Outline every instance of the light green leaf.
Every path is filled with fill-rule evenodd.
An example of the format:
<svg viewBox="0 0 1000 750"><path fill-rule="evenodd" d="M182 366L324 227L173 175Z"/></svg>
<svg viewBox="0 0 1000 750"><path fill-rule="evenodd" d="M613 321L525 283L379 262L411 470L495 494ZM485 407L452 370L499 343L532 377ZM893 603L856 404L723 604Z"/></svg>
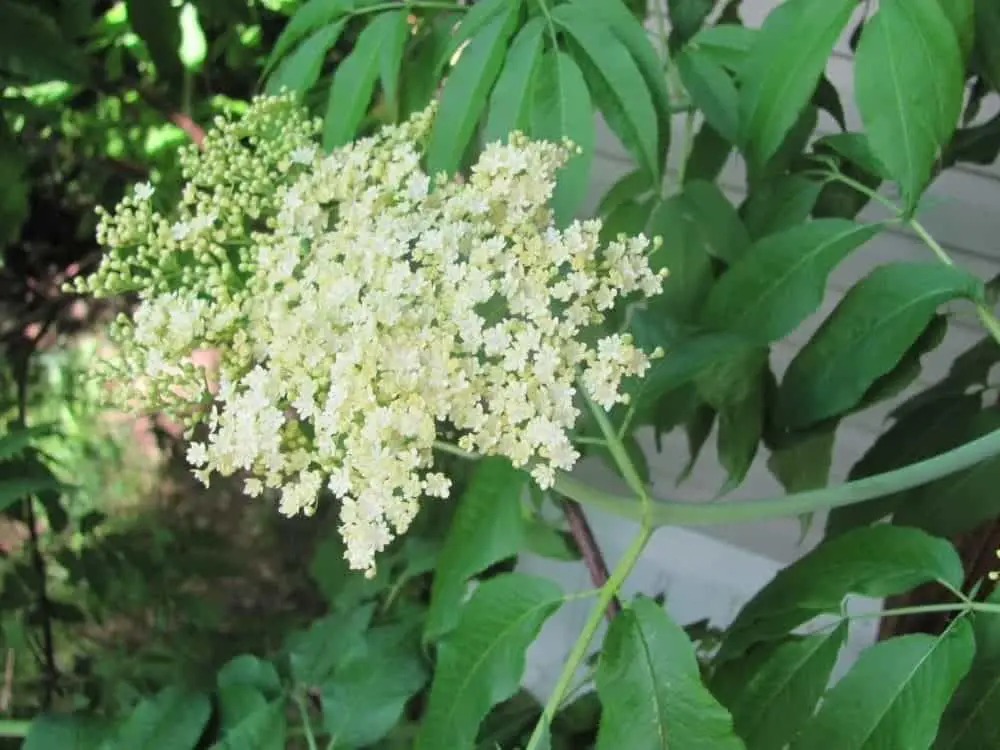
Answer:
<svg viewBox="0 0 1000 750"><path fill-rule="evenodd" d="M523 675L526 651L545 621L560 605L564 598L560 589L550 580L513 573L498 576L481 584L461 611L457 628L439 644L437 665L425 713L416 739L415 750L439 750L443 748L464 748L473 746L481 722L491 707L513 695L517 690Z"/></svg>
<svg viewBox="0 0 1000 750"><path fill-rule="evenodd" d="M677 748L688 750L740 750L745 746L734 733L730 715L715 699L702 683L694 649L683 629L673 622L657 603L647 597L639 597L611 622L596 673L597 689L603 709L597 740L597 750L635 750Z"/></svg>
<svg viewBox="0 0 1000 750"><path fill-rule="evenodd" d="M356 0L307 0L290 18L275 43L264 67L262 75L267 75L276 65L301 40L330 23L338 21L356 7Z"/></svg>
<svg viewBox="0 0 1000 750"><path fill-rule="evenodd" d="M938 637L922 634L906 635L877 643L863 651L852 669L827 694L818 712L792 745L792 750L912 750L930 747L936 735L941 716L958 683L969 670L975 648L971 625L964 618L953 623L945 634Z"/></svg>
<svg viewBox="0 0 1000 750"><path fill-rule="evenodd" d="M725 68L735 72L740 71L756 42L759 30L736 24L724 23L703 28L688 42L687 49L697 50Z"/></svg>
<svg viewBox="0 0 1000 750"><path fill-rule="evenodd" d="M384 35L379 57L379 76L384 97L391 113L395 119L400 109L399 94L399 81L403 56L410 33L410 27L404 14L400 13L394 16L394 22L389 27Z"/></svg>
<svg viewBox="0 0 1000 750"><path fill-rule="evenodd" d="M660 172L657 117L649 90L637 65L626 47L614 34L580 6L569 4L556 7L552 13L553 20L578 44L582 57L576 59L583 66L591 67L596 75L587 76L596 100L610 125L628 149L651 175L658 176ZM594 86L595 78L599 78L602 86Z"/></svg>
<svg viewBox="0 0 1000 750"><path fill-rule="evenodd" d="M942 718L934 750L982 750L986 748L1000 747L1000 723L996 720L1000 712L1000 619L994 613L977 613L972 616L975 639L975 659L970 670L958 687ZM1000 589L996 589L986 600L992 604L1000 604Z"/></svg>
<svg viewBox="0 0 1000 750"><path fill-rule="evenodd" d="M396 36L399 24L405 22L405 15L403 11L382 12L365 27L359 36L350 55L338 64L331 86L324 120L323 147L330 150L353 139L358 127L368 108L380 69L381 51Z"/></svg>
<svg viewBox="0 0 1000 750"><path fill-rule="evenodd" d="M480 460L469 484L461 498L440 555L431 591L431 598L424 631L424 641L437 639L452 629L458 620L460 604L465 595L468 579L499 561L515 555L521 547L524 539L520 500L527 478L526 474L516 469L505 458L489 457Z"/></svg>
<svg viewBox="0 0 1000 750"><path fill-rule="evenodd" d="M450 173L457 169L477 124L491 89L502 67L508 41L515 27L520 7L520 0L509 3L471 39L445 80L427 151L427 167L430 174L442 172Z"/></svg>
<svg viewBox="0 0 1000 750"><path fill-rule="evenodd" d="M798 225L806 223L823 187L821 183L797 174L789 174L763 181L755 185L741 208L741 212L749 237L754 240L786 230Z"/></svg>
<svg viewBox="0 0 1000 750"><path fill-rule="evenodd" d="M878 378L892 370L923 331L940 305L958 298L982 299L984 289L980 279L960 269L940 264L899 262L879 267L852 288L790 364L781 385L778 407L780 421L792 428L804 427L822 419L842 413L855 405Z"/></svg>
<svg viewBox="0 0 1000 750"><path fill-rule="evenodd" d="M277 694L281 689L281 683L277 672L273 664L251 654L243 654L233 658L220 669L216 679L217 685L221 688L234 685L244 685L253 687L266 693Z"/></svg>
<svg viewBox="0 0 1000 750"><path fill-rule="evenodd" d="M596 136L590 95L582 72L570 56L563 52L549 51L543 58L536 82L531 113L531 134L536 137L556 141L568 136L582 151L571 158L557 176L558 182L551 201L557 224L565 225L572 219L587 189Z"/></svg>
<svg viewBox="0 0 1000 750"><path fill-rule="evenodd" d="M293 634L289 639L288 650L292 676L299 685L314 686L325 681L341 665L366 649L364 636L372 617L373 606L364 606L347 615L338 613L329 615L312 623L307 631Z"/></svg>
<svg viewBox="0 0 1000 750"><path fill-rule="evenodd" d="M179 50L181 42L181 30L178 11L170 0L125 0L129 22L133 30L144 43L159 74L169 81L176 83L182 80L184 73L179 56Z"/></svg>
<svg viewBox="0 0 1000 750"><path fill-rule="evenodd" d="M57 425L50 423L23 427L14 427L8 432L0 437L0 463L13 457L20 456L30 445L34 440L52 435L56 432Z"/></svg>
<svg viewBox="0 0 1000 750"><path fill-rule="evenodd" d="M869 142L875 154L899 185L908 208L912 209L929 181L934 162L956 128L962 105L964 85L963 66L959 46L948 19L937 0L882 0L877 13L865 26L855 57L855 89L857 103Z"/></svg>
<svg viewBox="0 0 1000 750"><path fill-rule="evenodd" d="M704 115L705 119L716 131L733 144L739 144L741 136L739 96L734 83L724 68L709 55L701 52L696 48L686 48L675 57L675 64L685 88L692 102Z"/></svg>
<svg viewBox="0 0 1000 750"><path fill-rule="evenodd" d="M266 703L247 714L242 720L227 731L219 742L211 746L210 750L283 750L286 746L287 725L286 712L286 698L280 698L270 703Z"/></svg>
<svg viewBox="0 0 1000 750"><path fill-rule="evenodd" d="M187 2L181 7L179 19L181 30L181 41L179 51L179 57L183 65L190 71L197 71L203 66L207 53L207 41L198 14L198 9L194 3Z"/></svg>
<svg viewBox="0 0 1000 750"><path fill-rule="evenodd" d="M907 591L921 584L940 579L959 587L964 575L961 562L953 547L946 541L932 537L916 529L879 525L856 529L834 538L825 540L815 549L779 573L743 607L730 627L718 655L719 662L741 655L755 643L779 638L817 615L838 610L844 597L850 593L879 598Z"/></svg>
<svg viewBox="0 0 1000 750"><path fill-rule="evenodd" d="M312 34L279 63L268 79L266 87L267 93L274 95L285 89L298 92L304 92L311 88L318 79L327 53L336 43L346 24L347 19L325 26Z"/></svg>
<svg viewBox="0 0 1000 750"><path fill-rule="evenodd" d="M815 489L827 486L836 434L834 428L820 430L803 436L791 443L773 450L768 460L768 468L790 494Z"/></svg>
<svg viewBox="0 0 1000 750"><path fill-rule="evenodd" d="M116 750L134 750L138 748L154 748L158 750L192 750L202 733L211 713L211 703L208 697L200 693L192 693L177 687L167 687L152 698L142 701L120 728L114 740L104 746Z"/></svg>
<svg viewBox="0 0 1000 750"><path fill-rule="evenodd" d="M768 14L741 71L742 85L740 100L746 155L757 166L762 166L775 154L799 116L809 102L835 43L856 5L856 0L787 0Z"/></svg>
<svg viewBox="0 0 1000 750"><path fill-rule="evenodd" d="M337 739L333 747L367 747L374 744L388 733L399 720L406 703L426 683L427 675L420 653L419 642L409 627L394 625L373 629L368 636L368 650L365 655L347 663L337 670L334 676L320 687L322 708L325 728Z"/></svg>
<svg viewBox="0 0 1000 750"><path fill-rule="evenodd" d="M730 709L737 732L744 740L750 750L783 750L812 716L821 697L826 689L839 652L846 639L848 629L846 620L829 632L802 637L793 637L774 646L766 645L760 647L761 655L755 653L736 662L725 664L713 678L711 685L716 695L735 694L731 701L722 698L724 704ZM739 683L717 687L717 681L726 679L730 674ZM751 670L745 670L742 663L749 661L755 662Z"/></svg>
<svg viewBox="0 0 1000 750"><path fill-rule="evenodd" d="M792 331L822 303L828 274L850 253L873 237L881 229L879 225L865 225L842 219L817 219L761 239L719 279L709 295L702 319L703 323L714 328L740 332L761 343L778 340Z"/></svg>
<svg viewBox="0 0 1000 750"><path fill-rule="evenodd" d="M526 130L529 122L528 118L532 89L543 48L544 21L540 18L533 18L516 35L505 58L504 66L490 96L488 118L484 129L483 140L487 143L505 139L506 135L515 129Z"/></svg>
<svg viewBox="0 0 1000 750"><path fill-rule="evenodd" d="M460 22L449 36L449 43L440 61L437 72L437 78L441 76L444 66L462 46L466 41L471 39L499 18L502 13L509 11L512 5L519 9L522 0L482 0L467 7L469 11L460 16Z"/></svg>
<svg viewBox="0 0 1000 750"><path fill-rule="evenodd" d="M94 717L78 715L41 714L32 721L29 731L21 746L21 750L97 750L108 733L109 726L103 721Z"/></svg>

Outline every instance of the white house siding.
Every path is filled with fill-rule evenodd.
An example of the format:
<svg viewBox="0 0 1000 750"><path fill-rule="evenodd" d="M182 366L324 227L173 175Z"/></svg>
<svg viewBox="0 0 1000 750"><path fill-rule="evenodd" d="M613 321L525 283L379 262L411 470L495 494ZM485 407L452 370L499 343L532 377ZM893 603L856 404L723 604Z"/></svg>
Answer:
<svg viewBox="0 0 1000 750"><path fill-rule="evenodd" d="M637 569L630 588L649 592L668 591L668 607L679 622L711 617L718 625L728 622L742 603L772 576L780 566L802 555L821 538L823 519L818 517L804 540L798 518L692 530L660 530ZM1000 165L955 167L939 177L929 190L930 200L921 220L958 263L986 279L1000 273ZM884 232L856 252L833 272L821 310L773 348L772 365L779 377L795 353L838 302L844 292L877 265L896 260L933 259L928 249L906 230L894 229ZM665 440L662 453L656 453L651 434L639 436L651 466L654 492L662 496L694 500L712 498L726 478L714 451L714 434L710 437L692 475L678 488L674 479L687 460L686 439L676 432ZM554 672L579 629L591 602L585 600L572 602L546 626L529 659L529 683L544 693L554 680ZM840 481L882 430L893 401L846 420L837 433L831 480ZM599 117L596 153L586 207L591 210L610 185L633 168L632 160ZM981 338L982 332L967 312L952 319L947 336L939 348L925 357L922 375L909 393L941 378L957 355ZM862 128L853 101L853 72L846 32L828 65L827 74L840 93L850 129ZM612 566L634 532L633 524L590 512L598 537ZM742 486L732 493L733 498L772 496L783 492L766 467L767 453L762 449ZM590 586L582 567L529 558L522 562L521 569L557 576L569 590ZM735 205L744 197L744 167L741 159L733 156L722 173L721 185ZM744 0L741 13L747 26L759 26L777 0ZM841 669L873 636L874 620L855 626ZM580 468L581 477L615 488L616 481L602 465L590 461ZM683 117L674 118L674 143L679 143ZM984 118L998 110L996 100L984 105ZM867 208L861 218L884 216L877 208ZM821 130L836 132L830 120L821 121ZM854 606L869 607L876 603L858 601Z"/></svg>

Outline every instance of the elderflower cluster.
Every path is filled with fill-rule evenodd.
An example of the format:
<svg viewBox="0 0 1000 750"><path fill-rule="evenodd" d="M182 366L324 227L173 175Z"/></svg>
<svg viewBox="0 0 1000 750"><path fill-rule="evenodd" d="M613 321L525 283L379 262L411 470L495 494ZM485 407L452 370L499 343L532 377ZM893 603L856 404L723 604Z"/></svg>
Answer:
<svg viewBox="0 0 1000 750"><path fill-rule="evenodd" d="M438 435L449 433L465 451L506 456L545 488L579 459L569 434L579 415L578 386L605 409L625 400L619 391L623 377L643 375L650 362L628 336L601 329L608 312L624 297L644 298L660 292L662 274L649 269L647 238L621 236L602 247L599 220L555 228L548 205L557 171L571 154L569 145L532 141L519 133L487 147L464 181L429 176L421 167L422 146L433 118L433 108L325 155L314 144L315 127L287 97L257 99L242 120L219 123L200 154L190 149L183 158L185 186L179 207L165 214L155 210L153 189L142 185L101 221L100 238L109 251L99 270L78 288L101 296L135 291L141 300L134 318L117 321L113 332L123 352L105 374L117 384L117 399L207 424L207 438L190 444L187 456L199 477L247 472L246 493L277 490L283 514L311 513L324 487L337 496L350 567L372 572L376 554L410 525L422 497L447 497L450 479L432 469ZM220 351L217 382L191 361L201 348Z"/></svg>

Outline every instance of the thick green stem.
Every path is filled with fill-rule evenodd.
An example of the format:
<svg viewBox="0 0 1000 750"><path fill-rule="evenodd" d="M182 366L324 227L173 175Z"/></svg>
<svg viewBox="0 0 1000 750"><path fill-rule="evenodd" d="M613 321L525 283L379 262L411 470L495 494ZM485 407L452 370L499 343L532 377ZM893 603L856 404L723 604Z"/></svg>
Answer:
<svg viewBox="0 0 1000 750"><path fill-rule="evenodd" d="M573 681L578 668L585 658L592 639L602 620L607 606L632 571L652 533L652 528L644 525L612 572L606 584L600 589L595 603L582 630L565 662L563 669L549 698L527 746L525 750L539 750L551 723Z"/></svg>

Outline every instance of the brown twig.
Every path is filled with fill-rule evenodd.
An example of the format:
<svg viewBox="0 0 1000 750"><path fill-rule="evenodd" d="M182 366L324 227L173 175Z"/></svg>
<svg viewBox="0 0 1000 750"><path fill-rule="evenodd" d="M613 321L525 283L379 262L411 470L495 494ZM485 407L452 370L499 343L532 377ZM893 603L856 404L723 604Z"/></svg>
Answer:
<svg viewBox="0 0 1000 750"><path fill-rule="evenodd" d="M13 694L15 652L13 648L8 648L6 652L4 674L4 680L2 690L0 693L0 712L7 712L10 706Z"/></svg>
<svg viewBox="0 0 1000 750"><path fill-rule="evenodd" d="M609 577L609 570L587 519L580 505L576 502L564 497L561 502L563 512L569 525L569 530L582 557L594 586L601 589L607 582ZM608 603L606 612L609 623L621 610L621 605L617 597L613 597Z"/></svg>

